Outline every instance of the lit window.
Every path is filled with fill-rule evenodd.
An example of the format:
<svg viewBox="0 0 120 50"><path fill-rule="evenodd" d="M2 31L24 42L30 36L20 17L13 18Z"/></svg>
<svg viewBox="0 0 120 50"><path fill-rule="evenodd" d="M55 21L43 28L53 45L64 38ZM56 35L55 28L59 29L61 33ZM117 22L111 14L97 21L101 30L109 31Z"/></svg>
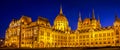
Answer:
<svg viewBox="0 0 120 50"><path fill-rule="evenodd" d="M82 44L85 45L85 43Z"/></svg>
<svg viewBox="0 0 120 50"><path fill-rule="evenodd" d="M102 37L102 34L99 34L99 37Z"/></svg>
<svg viewBox="0 0 120 50"><path fill-rule="evenodd" d="M84 34L83 37L84 38L85 38Z"/></svg>
<svg viewBox="0 0 120 50"><path fill-rule="evenodd" d="M78 37L75 38L78 39Z"/></svg>
<svg viewBox="0 0 120 50"><path fill-rule="evenodd" d="M101 42L98 44L103 44Z"/></svg>
<svg viewBox="0 0 120 50"><path fill-rule="evenodd" d="M106 44L106 42L103 43Z"/></svg>
<svg viewBox="0 0 120 50"><path fill-rule="evenodd" d="M51 33L47 32L47 36L50 36L50 34Z"/></svg>
<svg viewBox="0 0 120 50"><path fill-rule="evenodd" d="M95 36L96 37L98 37L96 33Z"/></svg>
<svg viewBox="0 0 120 50"><path fill-rule="evenodd" d="M107 36L110 36L110 33L107 33Z"/></svg>
<svg viewBox="0 0 120 50"><path fill-rule="evenodd" d="M72 38L75 39L75 37Z"/></svg>
<svg viewBox="0 0 120 50"><path fill-rule="evenodd" d="M110 44L110 42L107 43Z"/></svg>
<svg viewBox="0 0 120 50"><path fill-rule="evenodd" d="M117 40L116 43L119 43L119 40Z"/></svg>
<svg viewBox="0 0 120 50"><path fill-rule="evenodd" d="M117 29L116 31L116 35L119 35L119 31Z"/></svg>
<svg viewBox="0 0 120 50"><path fill-rule="evenodd" d="M93 42L90 43L93 44Z"/></svg>
<svg viewBox="0 0 120 50"><path fill-rule="evenodd" d="M89 35L87 35L86 38L89 38Z"/></svg>
<svg viewBox="0 0 120 50"><path fill-rule="evenodd" d="M45 32L41 31L40 35L44 35L44 33Z"/></svg>
<svg viewBox="0 0 120 50"><path fill-rule="evenodd" d="M2 42L4 40L0 40Z"/></svg>
<svg viewBox="0 0 120 50"><path fill-rule="evenodd" d="M79 44L82 45L82 43Z"/></svg>
<svg viewBox="0 0 120 50"><path fill-rule="evenodd" d="M106 40L106 38L103 38L103 40Z"/></svg>
<svg viewBox="0 0 120 50"><path fill-rule="evenodd" d="M89 43L86 44L89 45Z"/></svg>
<svg viewBox="0 0 120 50"><path fill-rule="evenodd" d="M97 41L96 44L98 44Z"/></svg>
<svg viewBox="0 0 120 50"><path fill-rule="evenodd" d="M104 32L103 36L105 37L106 35Z"/></svg>
<svg viewBox="0 0 120 50"><path fill-rule="evenodd" d="M71 37L68 38L71 39Z"/></svg>

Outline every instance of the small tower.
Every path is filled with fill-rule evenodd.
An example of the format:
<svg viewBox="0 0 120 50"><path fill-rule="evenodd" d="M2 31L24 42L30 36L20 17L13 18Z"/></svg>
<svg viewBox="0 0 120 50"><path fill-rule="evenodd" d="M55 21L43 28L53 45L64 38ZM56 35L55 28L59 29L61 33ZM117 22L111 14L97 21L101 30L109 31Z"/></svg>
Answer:
<svg viewBox="0 0 120 50"><path fill-rule="evenodd" d="M77 29L78 30L80 30L82 26L82 24L81 13L79 12L78 24Z"/></svg>
<svg viewBox="0 0 120 50"><path fill-rule="evenodd" d="M81 15L80 11L79 14L79 21L82 22Z"/></svg>
<svg viewBox="0 0 120 50"><path fill-rule="evenodd" d="M117 27L118 26L120 26L120 18L119 20L117 13L115 16L115 20L113 24L113 25Z"/></svg>
<svg viewBox="0 0 120 50"><path fill-rule="evenodd" d="M92 11L92 19L95 20L94 8Z"/></svg>
<svg viewBox="0 0 120 50"><path fill-rule="evenodd" d="M95 29L99 26L97 26L98 24L96 19L95 18L94 8L92 11L92 21L91 19L92 25L91 23L92 26L91 27Z"/></svg>
<svg viewBox="0 0 120 50"><path fill-rule="evenodd" d="M117 13L115 16L115 21L118 21L119 19Z"/></svg>
<svg viewBox="0 0 120 50"><path fill-rule="evenodd" d="M99 29L101 26L100 21L100 17L98 15L98 25Z"/></svg>
<svg viewBox="0 0 120 50"><path fill-rule="evenodd" d="M62 7L61 5L60 8L60 14L63 14Z"/></svg>

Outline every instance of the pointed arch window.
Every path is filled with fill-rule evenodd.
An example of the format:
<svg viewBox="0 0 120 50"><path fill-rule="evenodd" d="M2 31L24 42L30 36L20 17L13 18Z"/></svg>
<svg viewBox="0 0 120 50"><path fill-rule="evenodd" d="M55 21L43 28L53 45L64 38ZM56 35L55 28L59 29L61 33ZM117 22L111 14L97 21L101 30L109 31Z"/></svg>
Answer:
<svg viewBox="0 0 120 50"><path fill-rule="evenodd" d="M116 35L119 35L119 31L117 29L116 31Z"/></svg>

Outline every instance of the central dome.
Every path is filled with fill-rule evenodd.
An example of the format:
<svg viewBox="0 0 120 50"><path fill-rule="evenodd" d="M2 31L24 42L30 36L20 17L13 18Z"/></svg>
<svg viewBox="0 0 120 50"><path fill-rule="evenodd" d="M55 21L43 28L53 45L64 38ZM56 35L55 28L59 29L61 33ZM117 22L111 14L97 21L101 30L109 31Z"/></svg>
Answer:
<svg viewBox="0 0 120 50"><path fill-rule="evenodd" d="M61 22L68 25L68 21L66 17L64 15L62 11L62 6L60 9L60 12L57 16L54 21L54 24L60 22Z"/></svg>
<svg viewBox="0 0 120 50"><path fill-rule="evenodd" d="M55 17L55 21L61 21L68 22L68 21L64 15L62 11L62 7L60 7L60 12L56 18Z"/></svg>
<svg viewBox="0 0 120 50"><path fill-rule="evenodd" d="M83 22L85 24L91 23L90 22L90 18L86 18Z"/></svg>
<svg viewBox="0 0 120 50"><path fill-rule="evenodd" d="M68 21L64 15L63 14L59 14L55 19L55 21L61 21L68 22Z"/></svg>
<svg viewBox="0 0 120 50"><path fill-rule="evenodd" d="M69 28L68 20L67 19L64 15L62 11L62 6L60 9L60 12L57 16L54 21L54 26L53 26L55 29L65 31L63 30L68 30Z"/></svg>

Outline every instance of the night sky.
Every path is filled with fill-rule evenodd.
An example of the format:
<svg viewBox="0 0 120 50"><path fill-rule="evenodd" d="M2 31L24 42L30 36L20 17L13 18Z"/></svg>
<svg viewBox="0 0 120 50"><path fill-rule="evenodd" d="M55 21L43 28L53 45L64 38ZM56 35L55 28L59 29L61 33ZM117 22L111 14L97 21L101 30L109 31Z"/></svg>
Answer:
<svg viewBox="0 0 120 50"><path fill-rule="evenodd" d="M32 22L33 21L37 20L38 16L41 16L46 18L49 19L51 25L53 25L54 20L57 15L59 14L59 9L61 4L62 6L64 15L66 16L69 22L69 24L72 30L75 30L77 26L78 16L79 12L81 12L82 18L82 19L90 17L91 19L91 13L93 8L95 12L96 19L97 19L99 15L100 17L102 27L111 26L113 25L114 19L115 14L119 14L117 15L120 16L120 0L0 0L0 37L3 38L4 38L5 34L5 31L8 27L10 23L13 18L20 19L21 16L24 15L28 16L32 18Z"/></svg>

